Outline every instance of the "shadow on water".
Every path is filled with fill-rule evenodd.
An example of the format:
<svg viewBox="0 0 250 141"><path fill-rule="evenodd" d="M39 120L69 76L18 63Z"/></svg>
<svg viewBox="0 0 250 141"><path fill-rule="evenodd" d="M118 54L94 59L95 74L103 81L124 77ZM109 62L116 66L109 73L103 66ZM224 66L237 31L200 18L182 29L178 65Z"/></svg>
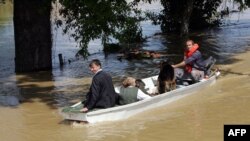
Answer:
<svg viewBox="0 0 250 141"><path fill-rule="evenodd" d="M52 74L53 73L44 71L44 72L31 73L27 74L17 74L16 77L16 83L10 82L9 84L3 83L3 89L1 89L0 102L0 106L18 107L19 104L28 102L30 103L38 101L41 102L46 103L50 108L54 109L75 103L77 100L84 99L85 94L84 96L85 89L86 91L89 86L89 84L81 85L83 84L75 84L64 86L58 87L55 87L55 82ZM78 88L81 87L81 89L77 91L72 90L75 88ZM62 88L67 87L67 90L63 89L62 91L61 88L62 87ZM10 85L9 87L7 86Z"/></svg>
<svg viewBox="0 0 250 141"><path fill-rule="evenodd" d="M17 108L19 104L23 101L23 99L19 92L19 90L17 86L15 81L13 79L9 79L7 80L0 80L0 106L9 107Z"/></svg>
<svg viewBox="0 0 250 141"><path fill-rule="evenodd" d="M3 106L17 107L20 103L20 99L16 96L10 95L0 95L0 105Z"/></svg>

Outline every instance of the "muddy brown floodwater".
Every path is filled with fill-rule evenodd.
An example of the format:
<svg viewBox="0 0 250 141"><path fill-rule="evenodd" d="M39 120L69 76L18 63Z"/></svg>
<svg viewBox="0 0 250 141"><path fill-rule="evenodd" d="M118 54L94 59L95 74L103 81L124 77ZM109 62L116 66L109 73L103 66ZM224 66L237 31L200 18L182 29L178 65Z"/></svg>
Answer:
<svg viewBox="0 0 250 141"><path fill-rule="evenodd" d="M68 141L72 140L77 141L93 141L97 140L106 141L153 141L158 140L181 141L223 141L223 124L250 124L250 65L249 61L250 57L250 12L247 10L245 15L236 16L221 28L197 32L191 36L201 45L201 50L206 55L212 55L216 57L217 61L217 66L221 71L221 75L215 84L208 87L192 95L166 105L140 114L123 121L111 122L107 122L96 124L71 124L64 121L58 112L60 108L80 100L84 97L83 93L87 91L91 81L91 76L87 66L88 62L84 60L73 60L71 64L67 64L61 69L58 63L57 58L53 58L53 71L49 72L40 72L29 74L15 74L14 69L14 40L12 16L12 5L8 0L6 5L0 5L0 105L0 141ZM130 61L124 60L121 62L116 59L116 55L105 56L97 47L100 42L94 40L91 44L94 54L88 59L97 58L101 60L105 70L111 73L116 84L119 82L121 77L128 75L141 78L157 74L158 73L157 62L160 60L134 60ZM175 36L166 37L159 35L151 37L143 46L143 49L164 51L173 56L168 59L176 60L182 53L182 47ZM64 38L67 38L59 34L56 39L57 47L53 47L54 54L63 53L66 59L70 59L77 52L77 48L71 46L76 44ZM142 27L149 33L154 32L160 28L153 26L146 22ZM239 21L237 17L241 17Z"/></svg>
<svg viewBox="0 0 250 141"><path fill-rule="evenodd" d="M50 141L57 140L65 141L72 140L80 141L85 140L95 140L110 141L125 140L123 141L146 140L150 141L157 140L173 140L177 141L190 140L198 140L219 141L223 140L223 124L250 124L250 97L249 93L250 89L250 64L248 61L250 55L250 51L233 57L239 62L228 65L221 65L217 66L221 69L222 74L215 84L206 88L195 94L174 102L166 106L145 112L123 121L102 123L98 124L74 125L65 124L59 114L57 108L52 108L49 106L39 98L35 98L16 107L0 107L0 121L1 125L0 132L1 140L12 141L12 140L19 141L42 141L46 140ZM47 85L51 85L49 81L41 84L36 84L40 87Z"/></svg>

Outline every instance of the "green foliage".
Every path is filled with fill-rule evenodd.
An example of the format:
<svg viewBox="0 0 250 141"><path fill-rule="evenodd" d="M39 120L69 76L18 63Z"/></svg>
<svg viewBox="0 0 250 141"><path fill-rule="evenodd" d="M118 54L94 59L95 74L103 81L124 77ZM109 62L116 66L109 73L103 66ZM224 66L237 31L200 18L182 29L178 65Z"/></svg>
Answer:
<svg viewBox="0 0 250 141"><path fill-rule="evenodd" d="M163 12L159 14L159 20L161 24L161 28L163 32L170 32L179 31L181 27L181 18L183 17L182 14L185 7L185 0L161 0L161 3L164 8L162 11Z"/></svg>
<svg viewBox="0 0 250 141"><path fill-rule="evenodd" d="M218 17L216 17L217 13L217 9L221 2L221 0L205 0L207 1L201 0L194 0L193 9L193 11L190 17L190 28L193 29L197 29L219 24L220 23ZM164 9L160 14L158 18L160 24L163 32L180 32L182 21L184 11L186 7L186 0L161 0L162 6L163 4Z"/></svg>
<svg viewBox="0 0 250 141"><path fill-rule="evenodd" d="M250 7L250 0L245 0L245 5L248 7Z"/></svg>
<svg viewBox="0 0 250 141"><path fill-rule="evenodd" d="M208 1L200 0L195 0L194 5L193 11L191 16L190 19L190 28L193 29L203 29L212 26L216 26L220 25L221 21L220 17L219 12L217 12L218 7L219 7L222 2L222 0L206 0Z"/></svg>
<svg viewBox="0 0 250 141"><path fill-rule="evenodd" d="M186 0L161 0L161 3L163 7L163 9L159 14L157 13L147 12L146 16L153 21L153 24L160 24L163 32L181 32L182 19L185 15L184 13L187 6ZM222 0L194 0L193 9L190 19L189 28L192 29L201 29L206 28L212 26L216 26L220 25L221 21L221 18L220 11L217 11L218 7L222 4ZM239 5L239 10L241 11L249 7L250 5L250 0L232 0L232 2L240 4ZM151 0L140 0L142 1L146 1L151 2Z"/></svg>
<svg viewBox="0 0 250 141"><path fill-rule="evenodd" d="M63 16L65 23L57 22L60 25L64 25L64 33L68 33L79 43L80 49L79 53L85 57L88 56L88 43L92 40L100 38L103 45L110 44L111 38L116 39L123 44L128 44L143 41L142 34L142 30L139 24L139 22L144 19L141 16L141 11L135 7L139 1L142 1L151 3L154 0L135 0L131 3L127 3L127 0L58 0L62 6L59 13ZM189 29L200 29L209 27L219 25L221 18L217 10L223 0L160 0L161 3L164 9L159 13L146 12L146 16L153 21L154 24L160 24L163 32L181 32L181 31L185 16L185 11L188 7L188 2L192 2L192 12L189 19L184 22L189 21ZM242 10L250 6L250 0L231 0L240 4L239 9Z"/></svg>
<svg viewBox="0 0 250 141"><path fill-rule="evenodd" d="M5 4L6 3L5 0L0 0L0 4Z"/></svg>
<svg viewBox="0 0 250 141"><path fill-rule="evenodd" d="M242 11L248 8L249 6L250 8L250 0L235 0L233 1L239 4L239 8L237 8L241 11Z"/></svg>
<svg viewBox="0 0 250 141"><path fill-rule="evenodd" d="M103 44L108 43L111 37L117 39L121 42L125 42L127 43L134 42L141 38L141 31L139 23L140 19L140 11L133 9L133 3L127 3L126 0L58 0L62 5L60 12L64 19L65 20L64 33L68 33L78 42L81 49L78 53L85 57L89 55L87 50L88 46L88 43L92 40L100 38Z"/></svg>
<svg viewBox="0 0 250 141"><path fill-rule="evenodd" d="M104 47L103 51L106 52L110 52L108 53L113 52L118 52L121 48L122 47L118 44L113 43L107 44L109 43L104 43Z"/></svg>
<svg viewBox="0 0 250 141"><path fill-rule="evenodd" d="M134 20L136 19L127 19L127 21L122 30L121 31L116 33L115 36L119 41L121 43L132 43L139 42L143 41L142 34L142 29L136 24L134 24Z"/></svg>

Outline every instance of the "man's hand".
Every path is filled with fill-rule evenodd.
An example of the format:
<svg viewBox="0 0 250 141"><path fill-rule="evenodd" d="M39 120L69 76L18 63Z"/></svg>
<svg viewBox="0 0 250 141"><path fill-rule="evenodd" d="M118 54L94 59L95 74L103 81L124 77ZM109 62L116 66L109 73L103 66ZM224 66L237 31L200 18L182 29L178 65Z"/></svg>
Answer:
<svg viewBox="0 0 250 141"><path fill-rule="evenodd" d="M88 108L86 107L82 109L81 108L80 112L84 112L84 113L88 111Z"/></svg>
<svg viewBox="0 0 250 141"><path fill-rule="evenodd" d="M170 65L174 68L184 67L186 65L185 61L183 61L177 64L173 65Z"/></svg>

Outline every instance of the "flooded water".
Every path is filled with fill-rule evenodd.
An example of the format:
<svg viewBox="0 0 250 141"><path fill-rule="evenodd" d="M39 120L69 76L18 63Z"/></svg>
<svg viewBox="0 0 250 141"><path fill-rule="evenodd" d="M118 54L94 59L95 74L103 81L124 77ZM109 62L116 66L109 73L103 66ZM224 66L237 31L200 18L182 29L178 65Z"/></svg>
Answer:
<svg viewBox="0 0 250 141"><path fill-rule="evenodd" d="M113 122L108 122L92 125L72 124L65 122L59 114L58 109L63 106L71 104L84 98L84 92L87 91L91 81L91 75L87 67L88 61L93 58L97 58L101 60L105 70L111 73L116 86L123 76L132 76L141 78L157 74L158 72L157 64L160 60L124 60L120 61L116 59L116 54L111 54L107 56L102 53L99 40L92 41L90 44L90 51L91 55L88 60L75 60L74 55L77 51L76 44L66 36L61 34L60 29L54 30L53 55L53 71L49 72L41 72L29 74L14 74L14 40L12 16L12 4L7 0L5 5L0 4L0 121L1 125L0 132L0 139L6 141L42 141L46 140L51 141L57 140L64 141L72 140L79 141L87 140L118 141L134 141L141 140L145 141L162 140L170 140L179 141L188 140L193 141L208 140L219 141L223 140L223 124L250 124L250 97L249 93L250 89L250 65L249 61L250 53L250 11L237 15L232 15L231 20L227 20L224 26L220 28L193 33L191 37L200 44L201 50L205 56L214 55L218 61L218 66L221 70L222 75L214 85L210 86L195 94L174 102L163 107L148 111L123 121ZM167 58L177 63L181 58L182 50L183 46L180 39L173 35L167 36L157 35L151 37L142 45L143 49L163 51L171 55ZM151 26L149 22L143 23L144 35L150 36L159 31L159 26ZM70 58L71 64L67 63L60 69L57 57L58 53L62 53L66 63ZM157 9L159 5L155 4L150 8Z"/></svg>

